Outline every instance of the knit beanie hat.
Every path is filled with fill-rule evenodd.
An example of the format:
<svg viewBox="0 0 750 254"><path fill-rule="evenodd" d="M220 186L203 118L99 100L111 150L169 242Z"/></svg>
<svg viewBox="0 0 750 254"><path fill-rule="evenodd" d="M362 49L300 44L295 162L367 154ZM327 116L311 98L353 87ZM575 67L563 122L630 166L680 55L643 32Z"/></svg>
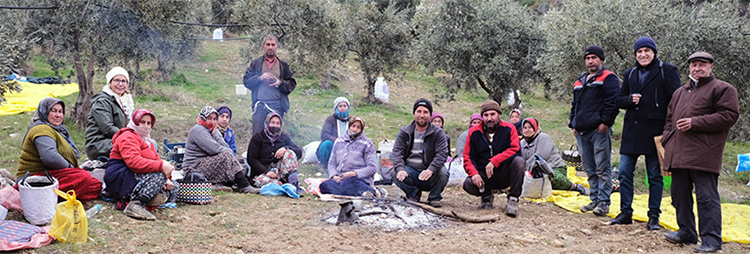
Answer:
<svg viewBox="0 0 750 254"><path fill-rule="evenodd" d="M445 119L443 115L444 114L438 113L440 112L436 112L434 113L433 113L430 119L430 121L434 120L434 119L439 117L440 118L444 121L445 121Z"/></svg>
<svg viewBox="0 0 750 254"><path fill-rule="evenodd" d="M481 114L479 113L474 113L470 118L469 124L469 128L473 127L471 126L471 122L475 121L473 120L478 120L482 121L483 120Z"/></svg>
<svg viewBox="0 0 750 254"><path fill-rule="evenodd" d="M500 113L501 115L502 111L499 105L496 101L492 100L488 100L484 102L481 107L481 113L483 116L483 113L490 110L494 110L498 112L499 115Z"/></svg>
<svg viewBox="0 0 750 254"><path fill-rule="evenodd" d="M430 114L432 114L433 109L432 105L430 101L424 98L420 98L414 103L413 108L413 114L419 106L423 106L427 108Z"/></svg>
<svg viewBox="0 0 750 254"><path fill-rule="evenodd" d="M348 105L346 106L351 106L351 105L348 99L344 97L337 97L334 101L333 107L335 111L336 109L341 102L344 102Z"/></svg>
<svg viewBox="0 0 750 254"><path fill-rule="evenodd" d="M636 40L633 47L634 52L635 52L639 49L644 47L648 47L652 49L656 55L657 51L657 47L655 42L652 38L645 36Z"/></svg>
<svg viewBox="0 0 750 254"><path fill-rule="evenodd" d="M125 76L126 79L129 83L129 75L127 71L123 68L118 66L111 69L106 75L107 84L109 84L114 77L118 75L122 75Z"/></svg>
<svg viewBox="0 0 750 254"><path fill-rule="evenodd" d="M219 116L220 115L224 113L226 113L228 114L230 119L232 118L232 113L231 109L224 105L220 105L216 110Z"/></svg>
<svg viewBox="0 0 750 254"><path fill-rule="evenodd" d="M584 53L584 58L588 55L593 54L600 58L603 62L605 60L605 56L604 51L602 47L596 45L592 45L587 48Z"/></svg>

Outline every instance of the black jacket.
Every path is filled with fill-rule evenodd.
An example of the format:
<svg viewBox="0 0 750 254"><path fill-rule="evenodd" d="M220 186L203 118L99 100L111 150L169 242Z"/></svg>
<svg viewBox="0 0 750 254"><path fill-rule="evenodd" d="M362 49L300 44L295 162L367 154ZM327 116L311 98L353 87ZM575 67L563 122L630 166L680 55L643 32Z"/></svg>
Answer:
<svg viewBox="0 0 750 254"><path fill-rule="evenodd" d="M569 127L575 129L579 132L587 132L597 129L600 124L604 124L610 127L614 124L615 119L619 111L615 103L619 90L619 80L615 74L602 68L597 74L586 80L588 73L582 74L575 83L573 91L574 97L571 109Z"/></svg>
<svg viewBox="0 0 750 254"><path fill-rule="evenodd" d="M248 152L246 160L251 169L251 179L255 178L255 176L267 173L269 171L269 167L272 162L278 162L279 160L274 157L275 152L280 148L284 147L295 152L298 160L302 157L302 149L292 142L288 135L282 132L278 138L272 143L265 134L263 131L253 136L248 146Z"/></svg>
<svg viewBox="0 0 750 254"><path fill-rule="evenodd" d="M268 85L268 83L263 81L259 78L262 74L262 65L264 61L264 56L262 56L253 60L247 69L243 79L244 86L252 92L252 105L254 105L258 99L258 87L261 85ZM281 78L280 76L281 83L278 87L281 93L284 95L281 99L281 105L284 112L288 112L290 105L288 95L295 89L297 84L292 72L290 69L288 64L277 57L277 60L280 64Z"/></svg>
<svg viewBox="0 0 750 254"><path fill-rule="evenodd" d="M674 92L681 86L678 68L671 64L662 62L655 56L651 63L644 67L637 63L635 67L626 70L623 74L623 83L616 101L618 107L627 110L624 119L620 154L641 154L656 155L656 150L653 138L663 133L668 106ZM649 70L647 74L642 85L639 81L639 70ZM635 92L641 94L638 106L632 102L632 96Z"/></svg>
<svg viewBox="0 0 750 254"><path fill-rule="evenodd" d="M424 138L423 162L424 166L423 169L427 169L437 173L444 165L449 155L448 145L444 131L440 128L430 123L425 131ZM399 172L405 170L405 162L411 154L414 137L415 126L416 124L413 120L412 123L400 129L393 147L393 151L391 158L395 172Z"/></svg>

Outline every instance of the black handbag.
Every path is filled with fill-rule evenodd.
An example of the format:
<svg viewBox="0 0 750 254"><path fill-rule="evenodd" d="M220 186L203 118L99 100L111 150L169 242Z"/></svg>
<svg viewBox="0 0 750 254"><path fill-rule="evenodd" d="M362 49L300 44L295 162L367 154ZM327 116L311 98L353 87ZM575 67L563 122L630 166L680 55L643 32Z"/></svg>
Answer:
<svg viewBox="0 0 750 254"><path fill-rule="evenodd" d="M561 157L568 167L574 167L579 171L583 170L582 169L581 164L581 157L576 144L572 144L569 150L563 150L561 153Z"/></svg>

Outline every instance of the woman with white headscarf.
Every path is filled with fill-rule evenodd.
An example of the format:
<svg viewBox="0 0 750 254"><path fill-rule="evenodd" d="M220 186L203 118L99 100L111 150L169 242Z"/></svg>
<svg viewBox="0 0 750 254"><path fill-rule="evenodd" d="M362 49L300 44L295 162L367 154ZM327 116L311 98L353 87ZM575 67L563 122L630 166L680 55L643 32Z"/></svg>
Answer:
<svg viewBox="0 0 750 254"><path fill-rule="evenodd" d="M112 147L111 139L120 129L125 127L134 110L134 104L132 96L128 89L130 79L127 71L121 67L115 67L106 74L107 84L103 87L102 92L95 95L90 99L91 107L88 116L85 134L86 144L86 153L91 161L101 156L105 157L109 157Z"/></svg>
<svg viewBox="0 0 750 254"><path fill-rule="evenodd" d="M344 97L339 97L334 100L333 107L334 113L326 119L321 131L321 143L316 152L318 159L323 166L327 167L335 140L339 137L346 136L348 128L349 114L351 107L349 100Z"/></svg>

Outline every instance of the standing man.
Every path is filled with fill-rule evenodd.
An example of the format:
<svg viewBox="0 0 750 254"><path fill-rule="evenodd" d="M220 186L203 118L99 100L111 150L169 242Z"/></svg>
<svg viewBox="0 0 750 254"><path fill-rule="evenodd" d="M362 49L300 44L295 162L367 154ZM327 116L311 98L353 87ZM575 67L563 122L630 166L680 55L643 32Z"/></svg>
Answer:
<svg viewBox="0 0 750 254"><path fill-rule="evenodd" d="M429 191L428 204L434 207L442 207L442 193L448 181L448 172L442 168L449 155L448 145L443 130L429 122L432 114L432 105L429 100L422 98L416 101L413 107L414 122L400 129L393 147L393 152L391 156L394 166L393 172L396 185L403 190L408 200L418 202L421 198L421 191Z"/></svg>
<svg viewBox="0 0 750 254"><path fill-rule="evenodd" d="M612 72L604 69L603 64L605 60L604 50L597 45L587 47L584 53L585 62L588 72L582 74L574 84L574 98L571 109L569 126L576 137L582 160L582 165L587 175L591 190L590 195L591 202L581 207L581 211L585 213L590 211L599 216L606 216L609 211L610 195L612 189L611 168L611 146L612 126L619 111L616 106L615 102L619 89L619 81L616 75Z"/></svg>
<svg viewBox="0 0 750 254"><path fill-rule="evenodd" d="M464 167L468 175L463 184L463 188L467 193L481 197L481 209L492 209L494 200L493 189L502 189L510 187L505 212L509 217L516 217L518 213L518 199L522 192L523 180L525 168L525 161L521 155L519 140L514 124L500 120L501 109L498 103L492 100L488 100L481 105L481 113L483 122L470 129L463 153Z"/></svg>
<svg viewBox="0 0 750 254"><path fill-rule="evenodd" d="M660 61L657 56L657 47L653 39L646 37L640 37L634 44L633 48L636 58L635 67L626 70L622 76L624 80L617 98L617 107L627 110L624 119L620 152L621 156L619 168L619 175L621 199L620 204L620 214L615 218L610 220L610 224L632 224L634 185L634 173L635 165L640 155L645 155L649 188L648 217L647 230L659 230L660 205L662 200L663 184L655 143L653 138L662 134L667 112L667 108L674 92L681 85L678 70L674 65Z"/></svg>
<svg viewBox="0 0 750 254"><path fill-rule="evenodd" d="M730 128L735 124L739 116L739 103L736 89L731 84L714 78L713 69L714 58L708 52L696 52L688 57L690 80L673 94L673 98L668 107L662 142L665 148L664 169L672 172L672 185L671 189L672 203L676 211L676 219L679 227L679 231L663 234L667 241L677 244L696 244L698 235L696 231L693 210L693 188L695 187L699 225L702 245L693 249L697 252L711 253L721 250L722 240L721 233L722 219L720 199L717 186L722 163L723 152Z"/></svg>
<svg viewBox="0 0 750 254"><path fill-rule="evenodd" d="M276 54L279 45L276 37L272 35L268 35L263 38L263 47L264 55L252 61L243 78L243 85L252 92L253 126L253 135L262 131L264 126L263 124L267 115L272 112L278 113L283 120L284 115L289 109L290 105L288 96L296 87L296 81L287 63L279 59Z"/></svg>

